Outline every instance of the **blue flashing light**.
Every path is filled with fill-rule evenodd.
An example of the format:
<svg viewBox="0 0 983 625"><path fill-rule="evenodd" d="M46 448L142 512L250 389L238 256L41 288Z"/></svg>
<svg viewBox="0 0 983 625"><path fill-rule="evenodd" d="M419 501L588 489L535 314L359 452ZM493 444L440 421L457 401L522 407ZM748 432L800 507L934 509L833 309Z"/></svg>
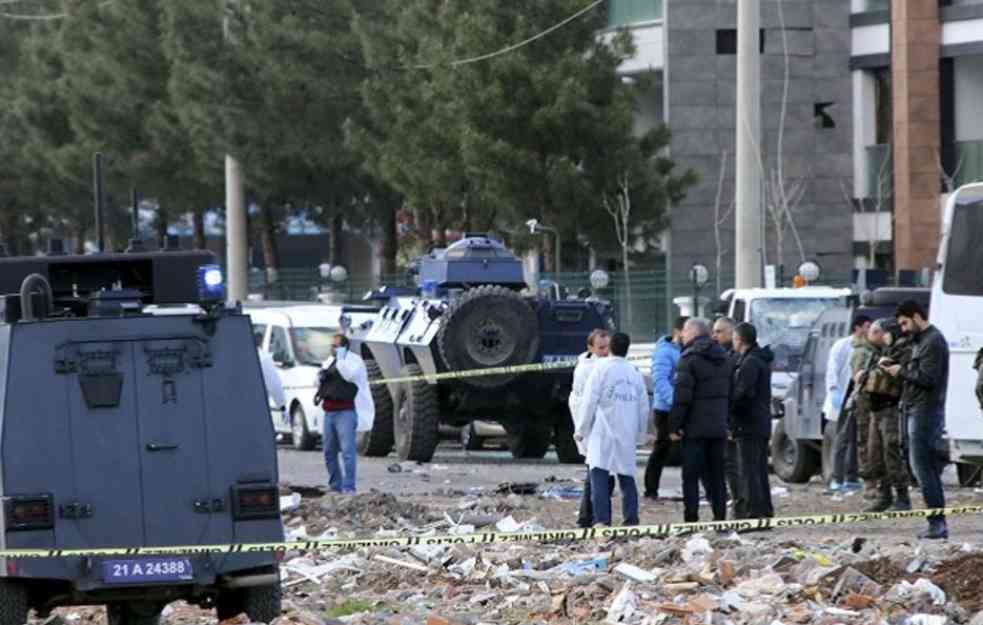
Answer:
<svg viewBox="0 0 983 625"><path fill-rule="evenodd" d="M204 265L198 268L197 275L197 282L199 298L201 302L219 302L225 300L225 293L224 280L220 266L216 265Z"/></svg>

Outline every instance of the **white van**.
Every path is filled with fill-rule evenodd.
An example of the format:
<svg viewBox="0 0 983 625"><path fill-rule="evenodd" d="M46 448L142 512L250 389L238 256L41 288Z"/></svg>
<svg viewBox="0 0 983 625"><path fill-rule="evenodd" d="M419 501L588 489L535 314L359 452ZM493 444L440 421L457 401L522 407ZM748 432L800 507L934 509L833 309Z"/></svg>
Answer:
<svg viewBox="0 0 983 625"><path fill-rule="evenodd" d="M323 417L323 410L313 403L316 387L317 373L323 362L329 357L334 335L340 331L342 306L316 304L281 306L247 306L244 311L250 316L254 334L262 337L261 350L271 355L281 377L286 398L286 411L271 411L275 432L290 435L294 447L301 450L312 450L321 436Z"/></svg>
<svg viewBox="0 0 983 625"><path fill-rule="evenodd" d="M974 392L977 375L972 367L976 353L983 345L983 278L980 273L983 266L983 189L983 182L962 186L948 198L943 219L942 237L931 297L930 322L940 330L948 341L950 353L949 378L946 401L946 428L952 462L983 464L983 416ZM960 466L961 474L973 468Z"/></svg>

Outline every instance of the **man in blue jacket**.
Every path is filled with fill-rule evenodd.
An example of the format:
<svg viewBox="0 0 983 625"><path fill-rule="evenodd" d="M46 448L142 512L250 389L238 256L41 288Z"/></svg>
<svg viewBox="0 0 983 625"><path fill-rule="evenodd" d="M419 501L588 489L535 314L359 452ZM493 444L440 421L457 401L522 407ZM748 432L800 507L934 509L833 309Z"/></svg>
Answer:
<svg viewBox="0 0 983 625"><path fill-rule="evenodd" d="M653 387L653 399L652 406L656 430L656 439L653 450L648 460L644 477L646 498L658 499L662 471L672 448L670 437L669 417L672 406L675 369L681 353L682 330L689 317L681 316L674 321L671 335L662 337L656 344L651 361L651 375Z"/></svg>

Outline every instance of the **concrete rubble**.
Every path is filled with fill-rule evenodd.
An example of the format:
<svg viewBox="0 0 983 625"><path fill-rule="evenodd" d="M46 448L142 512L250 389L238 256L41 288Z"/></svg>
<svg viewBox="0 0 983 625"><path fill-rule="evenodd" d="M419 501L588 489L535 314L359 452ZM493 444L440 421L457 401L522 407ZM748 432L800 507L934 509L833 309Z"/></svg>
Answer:
<svg viewBox="0 0 983 625"><path fill-rule="evenodd" d="M726 535L710 532L668 538L539 544L450 545L360 549L344 552L288 553L282 565L284 614L275 625L492 625L542 623L557 625L591 623L623 625L983 625L983 549L959 542L927 543L891 536L815 539L777 532ZM546 501L535 495L517 495L511 487L498 494L450 493L440 497L405 499L373 492L350 497L281 493L287 535L316 537L423 536L476 530L520 531L562 526L529 501ZM178 603L167 607L163 623L200 624L215 622L214 613ZM48 625L99 622L106 618L100 608L58 611Z"/></svg>

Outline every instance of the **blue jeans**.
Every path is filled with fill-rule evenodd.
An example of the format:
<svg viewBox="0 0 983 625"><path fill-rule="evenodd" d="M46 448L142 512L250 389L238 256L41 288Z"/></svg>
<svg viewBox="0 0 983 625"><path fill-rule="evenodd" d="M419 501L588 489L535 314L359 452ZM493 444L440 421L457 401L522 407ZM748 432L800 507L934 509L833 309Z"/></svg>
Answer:
<svg viewBox="0 0 983 625"><path fill-rule="evenodd" d="M945 464L940 455L940 449L944 426L944 418L940 411L930 410L918 407L904 411L908 432L908 441L910 461L927 507L931 509L945 508L944 491L941 476ZM939 515L927 519L934 525L944 521L944 516Z"/></svg>
<svg viewBox="0 0 983 625"><path fill-rule="evenodd" d="M353 410L347 410L336 412L325 412L323 428L323 446L325 461L329 478L329 486L332 491L339 492L354 493L356 489L356 438L357 416ZM340 452L344 468L343 474L337 458Z"/></svg>
<svg viewBox="0 0 983 625"><path fill-rule="evenodd" d="M590 471L591 501L593 512L593 519L595 524L600 523L610 525L612 516L609 480L611 476L607 470L592 467ZM624 525L639 525L639 514L638 495L634 477L617 474L618 483L622 493L622 512L624 519Z"/></svg>

